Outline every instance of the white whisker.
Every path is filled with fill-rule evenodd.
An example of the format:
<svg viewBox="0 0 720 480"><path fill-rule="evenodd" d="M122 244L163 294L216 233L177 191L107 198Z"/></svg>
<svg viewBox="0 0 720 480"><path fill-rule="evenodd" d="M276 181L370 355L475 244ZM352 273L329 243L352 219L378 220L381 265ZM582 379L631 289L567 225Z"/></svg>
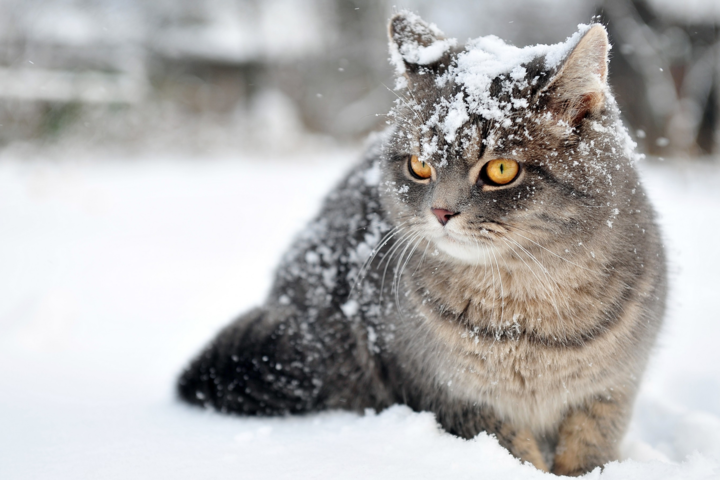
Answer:
<svg viewBox="0 0 720 480"><path fill-rule="evenodd" d="M354 292L356 287L361 283L375 258L379 254L382 249L396 234L401 232L401 228L404 223L394 227L384 236L376 247L372 250L370 255L361 267L350 291L350 296Z"/></svg>
<svg viewBox="0 0 720 480"><path fill-rule="evenodd" d="M419 232L414 238L418 238L417 242L415 243L413 247L410 251L397 277L396 286L395 285L396 304L399 305L399 295L400 283L402 280L402 275L408 263L411 258L417 247L423 239Z"/></svg>
<svg viewBox="0 0 720 480"><path fill-rule="evenodd" d="M539 243L534 241L533 240L518 233L517 234L518 227L514 227L512 228L517 231L515 233L519 236L531 242L556 257L578 268L594 273L600 273L598 272L587 268L577 264L553 252Z"/></svg>
<svg viewBox="0 0 720 480"><path fill-rule="evenodd" d="M491 254L492 254L495 261L496 266L498 270L498 274L500 285L500 304L501 308L500 325L504 324L503 323L504 311L504 293L502 279L502 272L500 271L499 264L497 258L493 249L489 249Z"/></svg>
<svg viewBox="0 0 720 480"><path fill-rule="evenodd" d="M378 268L382 267L382 263L385 262L385 266L383 272L381 283L380 292L380 299L381 301L383 296L384 290L384 284L388 267L392 258L395 254L401 247L401 246L415 233L411 231L403 234L397 242L393 245L384 258L383 258L378 266Z"/></svg>

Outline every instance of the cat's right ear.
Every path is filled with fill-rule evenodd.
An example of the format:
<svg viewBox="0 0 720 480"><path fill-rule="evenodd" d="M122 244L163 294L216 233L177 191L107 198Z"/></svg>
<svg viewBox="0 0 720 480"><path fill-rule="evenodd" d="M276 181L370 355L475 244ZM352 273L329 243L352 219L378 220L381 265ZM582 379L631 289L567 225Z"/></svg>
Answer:
<svg viewBox="0 0 720 480"><path fill-rule="evenodd" d="M609 43L606 29L601 24L596 24L588 29L564 61L554 78L544 90L549 96L549 109L556 118L564 120L571 126L577 126L587 114L599 112L603 109L606 101Z"/></svg>
<svg viewBox="0 0 720 480"><path fill-rule="evenodd" d="M389 25L389 33L391 61L395 67L398 78L398 87L411 87L419 81L421 76L427 76L431 73L439 73L448 63L449 55L456 44L456 39L446 39L442 32L433 24L428 24L417 15L406 11L393 16Z"/></svg>

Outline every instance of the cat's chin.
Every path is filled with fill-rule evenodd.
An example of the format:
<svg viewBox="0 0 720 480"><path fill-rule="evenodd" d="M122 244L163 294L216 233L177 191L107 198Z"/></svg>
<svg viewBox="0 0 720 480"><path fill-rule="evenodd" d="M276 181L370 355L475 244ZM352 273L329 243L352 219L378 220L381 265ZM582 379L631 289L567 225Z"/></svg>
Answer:
<svg viewBox="0 0 720 480"><path fill-rule="evenodd" d="M471 244L446 236L433 240L438 249L452 259L461 263L473 265L485 265L493 262L493 246L485 244Z"/></svg>

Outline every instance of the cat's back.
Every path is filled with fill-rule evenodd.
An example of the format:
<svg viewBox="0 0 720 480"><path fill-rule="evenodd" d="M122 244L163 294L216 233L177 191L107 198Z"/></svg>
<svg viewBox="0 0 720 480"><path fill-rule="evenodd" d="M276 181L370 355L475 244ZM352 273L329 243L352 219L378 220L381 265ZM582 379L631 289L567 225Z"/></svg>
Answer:
<svg viewBox="0 0 720 480"><path fill-rule="evenodd" d="M381 240L392 227L380 203L379 192L381 175L380 164L385 135L381 133L372 136L359 162L353 163L340 181L326 196L319 212L297 236L284 256L276 272L276 278L267 303L293 304L315 309L331 306L338 307L347 301L363 270L365 264Z"/></svg>

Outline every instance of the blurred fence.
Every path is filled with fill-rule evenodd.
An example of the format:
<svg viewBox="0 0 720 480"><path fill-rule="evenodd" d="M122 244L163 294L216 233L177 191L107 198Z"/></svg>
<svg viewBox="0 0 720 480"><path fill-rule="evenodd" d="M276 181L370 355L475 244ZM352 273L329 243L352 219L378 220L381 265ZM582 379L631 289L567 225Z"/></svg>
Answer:
<svg viewBox="0 0 720 480"><path fill-rule="evenodd" d="M353 140L380 126L394 98L392 72L387 63L386 20L396 8L411 8L459 40L493 33L518 45L560 42L597 14L608 27L612 42L611 81L632 131L646 151L659 155L720 153L720 1L712 0L673 1L669 0L528 0L520 2L496 2L489 0L418 0L365 2L358 0L111 0L0 0L0 145L21 141L47 144L69 138L80 144L144 145L156 141L170 146L247 145L291 145L311 133Z"/></svg>

